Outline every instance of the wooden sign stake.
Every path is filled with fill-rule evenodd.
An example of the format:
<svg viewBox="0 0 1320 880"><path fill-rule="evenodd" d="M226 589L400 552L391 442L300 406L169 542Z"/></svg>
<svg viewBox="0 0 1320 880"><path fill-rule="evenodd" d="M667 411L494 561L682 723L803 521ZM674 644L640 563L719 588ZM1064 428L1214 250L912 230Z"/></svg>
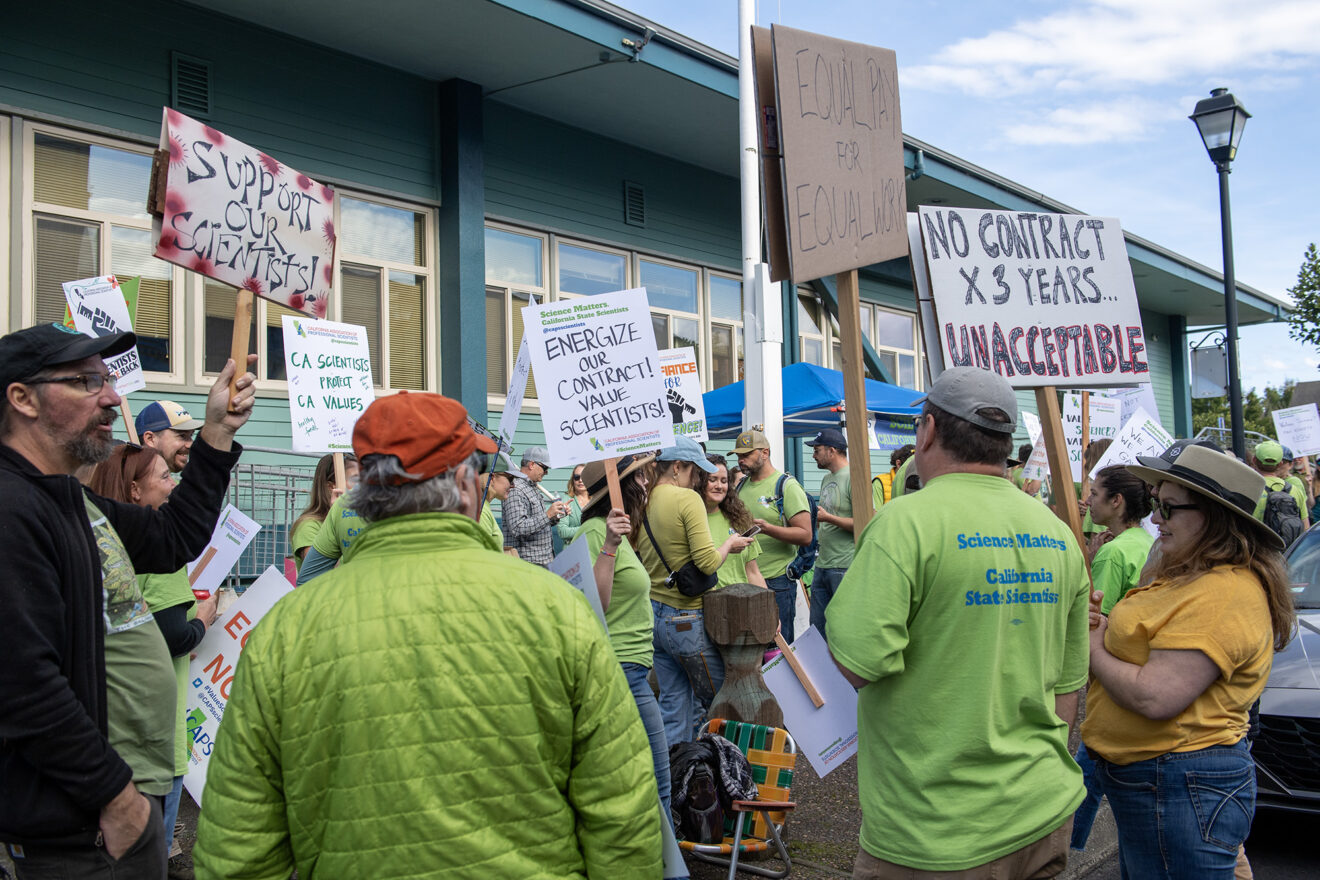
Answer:
<svg viewBox="0 0 1320 880"><path fill-rule="evenodd" d="M236 368L230 383L230 404L237 393L236 381L247 369L247 358L250 341L251 325L254 303L254 294L246 288L239 288L237 294L231 348L231 357L234 361Z"/></svg>
<svg viewBox="0 0 1320 880"><path fill-rule="evenodd" d="M187 578L191 587L195 584L218 551L215 547L209 547Z"/></svg>
<svg viewBox="0 0 1320 880"><path fill-rule="evenodd" d="M1036 404L1042 427L1054 490L1056 515L1067 524L1077 539L1079 546L1083 545L1082 525L1076 503L1072 499L1072 482L1066 440L1063 434L1060 409L1055 385L1036 388Z"/></svg>
<svg viewBox="0 0 1320 880"><path fill-rule="evenodd" d="M818 709L824 705L824 701L805 670L780 632L775 633L775 642L793 672L806 691L814 706Z"/></svg>
<svg viewBox="0 0 1320 880"><path fill-rule="evenodd" d="M611 508L624 509L620 483L617 469L618 457L606 459L604 463L606 479L609 495Z"/></svg>
<svg viewBox="0 0 1320 880"><path fill-rule="evenodd" d="M344 454L340 451L333 454L333 460L335 484L336 490L343 494L347 489L345 463Z"/></svg>
<svg viewBox="0 0 1320 880"><path fill-rule="evenodd" d="M126 432L130 443L136 446L141 446L141 442L137 432L129 402L127 398L122 397L120 406L121 412L125 421Z"/></svg>
<svg viewBox="0 0 1320 880"><path fill-rule="evenodd" d="M865 388L865 372L862 361L862 348L859 321L860 302L857 270L836 274L843 373L845 386L846 422L851 490L854 540L859 539L863 529L874 513L870 479L870 440L868 427Z"/></svg>

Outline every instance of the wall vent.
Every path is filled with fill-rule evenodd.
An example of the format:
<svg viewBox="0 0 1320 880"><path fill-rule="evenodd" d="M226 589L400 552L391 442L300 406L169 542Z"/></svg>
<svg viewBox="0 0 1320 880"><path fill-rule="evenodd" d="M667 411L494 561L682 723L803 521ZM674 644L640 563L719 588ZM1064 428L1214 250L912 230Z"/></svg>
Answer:
<svg viewBox="0 0 1320 880"><path fill-rule="evenodd" d="M646 227L645 195L643 186L635 182L625 180L623 184L624 194L624 224L640 227Z"/></svg>
<svg viewBox="0 0 1320 880"><path fill-rule="evenodd" d="M181 112L193 117L208 119L212 112L211 89L211 64L207 61L173 52L171 56L171 106Z"/></svg>

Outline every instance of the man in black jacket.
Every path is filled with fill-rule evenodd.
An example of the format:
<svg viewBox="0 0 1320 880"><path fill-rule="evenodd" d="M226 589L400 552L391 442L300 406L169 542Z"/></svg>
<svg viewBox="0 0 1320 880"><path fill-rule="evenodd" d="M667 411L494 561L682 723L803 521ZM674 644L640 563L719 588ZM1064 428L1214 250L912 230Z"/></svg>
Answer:
<svg viewBox="0 0 1320 880"><path fill-rule="evenodd" d="M173 572L203 551L217 519L240 448L232 439L251 414L255 392L253 374L239 376L232 399L228 387L237 369L231 360L211 388L206 407L206 420L177 490L159 510L114 502L88 492L71 476L78 467L106 459L112 446L112 427L120 400L102 360L136 344L131 332L91 338L49 323L0 337L0 534L7 547L0 560L0 832L20 877L63 869L61 876L165 877L159 804L137 792L132 770L109 745L104 644L107 623L102 573L107 564L144 573Z"/></svg>

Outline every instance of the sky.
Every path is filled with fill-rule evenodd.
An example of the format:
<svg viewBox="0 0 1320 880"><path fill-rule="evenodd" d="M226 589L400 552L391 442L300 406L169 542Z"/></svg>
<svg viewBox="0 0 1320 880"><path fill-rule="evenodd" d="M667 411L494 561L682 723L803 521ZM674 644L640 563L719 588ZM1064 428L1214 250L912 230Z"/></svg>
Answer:
<svg viewBox="0 0 1320 880"><path fill-rule="evenodd" d="M1123 228L1218 271L1223 266L1217 174L1188 115L1213 87L1226 86L1251 113L1229 178L1236 280L1287 301L1309 242L1320 241L1320 116L1315 107L1320 80L1320 3L1315 0L1063 0L1016 0L1011 5L961 0L759 0L757 24L774 23L895 50L898 62L903 132L1091 215L1119 217ZM1320 379L1320 351L1291 339L1282 323L1241 328L1240 359L1243 389ZM737 56L737 0L612 0L621 6L730 55Z"/></svg>

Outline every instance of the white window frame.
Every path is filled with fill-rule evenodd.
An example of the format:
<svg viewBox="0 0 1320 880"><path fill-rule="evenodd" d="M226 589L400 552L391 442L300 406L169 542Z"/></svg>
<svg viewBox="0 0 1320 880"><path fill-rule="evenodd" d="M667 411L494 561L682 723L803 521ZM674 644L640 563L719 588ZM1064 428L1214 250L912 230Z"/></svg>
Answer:
<svg viewBox="0 0 1320 880"><path fill-rule="evenodd" d="M704 268L702 274L702 286L705 294L703 303L706 317L706 324L705 371L706 383L711 386L706 390L713 390L714 369L714 353L712 329L715 325L732 328L734 343L734 382L741 381L738 368L740 361L746 362L746 345L743 320L714 316L710 279L716 277L735 282L742 288L742 278L732 273ZM741 314L745 314L747 308L745 291L740 291Z"/></svg>
<svg viewBox="0 0 1320 880"><path fill-rule="evenodd" d="M886 353L894 354L896 366L899 356L906 355L913 357L914 390L924 390L925 383L924 354L917 313L888 307L872 302L863 301L860 308L868 313L867 319L869 326L864 329L864 333L878 355ZM878 339L878 320L877 315L881 312L900 316L910 319L912 330L912 347L906 349L880 343ZM897 383L899 375L892 376Z"/></svg>
<svg viewBox="0 0 1320 880"><path fill-rule="evenodd" d="M822 349L821 366L830 368L832 360L832 349L828 310L819 296L810 287L800 286L794 290L799 302L804 298L815 303L818 307L818 316L816 320L818 332L813 333L804 331L801 321L798 321L797 360L801 362L810 363L805 356L805 343L808 339L820 342Z"/></svg>
<svg viewBox="0 0 1320 880"><path fill-rule="evenodd" d="M636 287L643 286L641 265L643 261L660 266L666 266L694 273L695 278L697 303L695 312L685 312L653 305L648 306L652 315L662 315L668 318L668 339L662 344L657 338L657 346L662 350L674 347L673 322L675 318L693 321L697 326L698 369L704 385L710 374L708 357L709 353L709 333L707 327L709 319L709 291L705 285L702 267L674 260L634 252L632 256L632 275Z"/></svg>
<svg viewBox="0 0 1320 880"><path fill-rule="evenodd" d="M535 295L539 304L549 301L552 288L556 286L557 276L551 276L551 250L554 246L553 235L494 221L487 219L483 227L541 240L541 285L529 285L485 276L485 290L499 289L503 291L503 331L505 335L505 377L511 376L520 340L512 340L512 296L514 292ZM506 393L493 394L487 391L487 410L497 410L503 407L506 397ZM525 409L539 411L539 406L535 398L526 398Z"/></svg>

